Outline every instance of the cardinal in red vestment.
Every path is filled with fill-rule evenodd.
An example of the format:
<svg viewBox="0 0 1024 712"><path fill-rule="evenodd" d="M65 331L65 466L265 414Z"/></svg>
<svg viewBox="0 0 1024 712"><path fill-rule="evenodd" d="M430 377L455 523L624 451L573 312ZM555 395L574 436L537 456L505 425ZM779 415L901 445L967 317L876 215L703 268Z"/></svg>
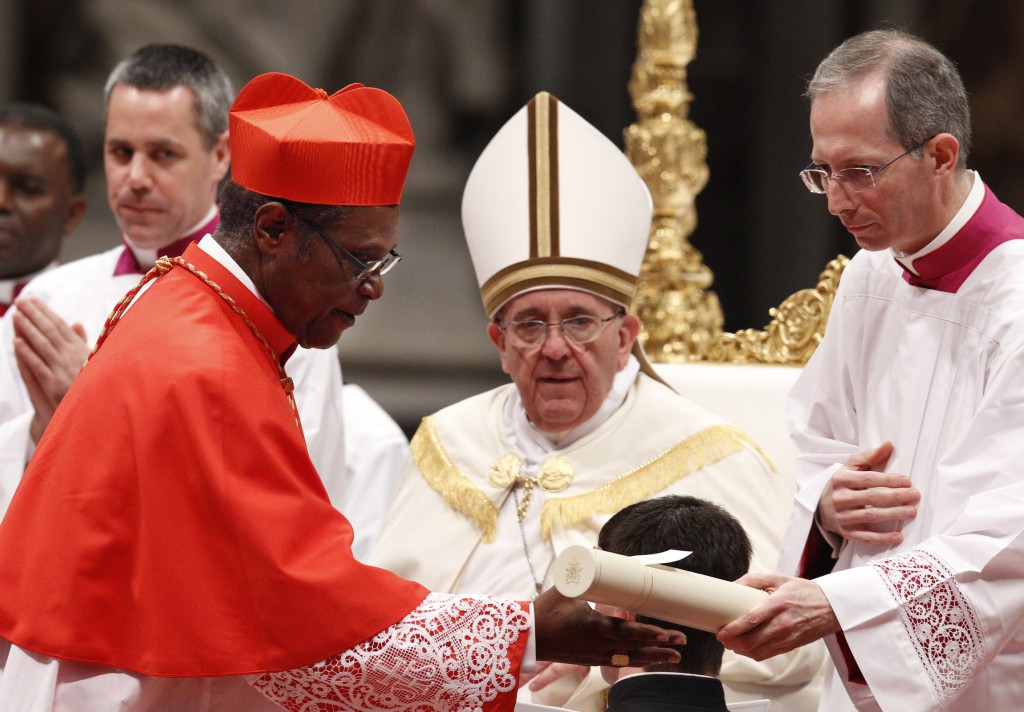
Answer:
<svg viewBox="0 0 1024 712"><path fill-rule="evenodd" d="M175 699L174 709L203 709L221 682L264 696L289 709L400 710L512 709L522 658L596 664L624 654L636 663L677 659L668 634L654 627L607 618L549 591L531 605L487 596L441 595L352 558L350 524L331 504L306 451L286 364L295 346L329 348L383 290L383 276L397 264L398 205L414 145L412 129L397 99L378 89L352 85L330 96L282 73L254 78L240 93L230 113L234 179L224 188L218 231L175 259L163 258L112 314L89 361L48 426L0 530L0 663L0 709L57 709L124 709L108 688L126 689L132 710Z"/></svg>

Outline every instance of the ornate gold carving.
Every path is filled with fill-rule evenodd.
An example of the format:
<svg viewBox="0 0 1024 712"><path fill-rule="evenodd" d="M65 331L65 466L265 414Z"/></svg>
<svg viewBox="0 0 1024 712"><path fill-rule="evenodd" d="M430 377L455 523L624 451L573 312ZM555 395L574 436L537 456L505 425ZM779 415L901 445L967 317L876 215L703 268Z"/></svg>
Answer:
<svg viewBox="0 0 1024 712"><path fill-rule="evenodd" d="M645 326L640 338L647 354L656 362L676 362L700 358L721 334L723 319L717 295L708 290L714 278L699 253L687 240L696 226L695 198L708 182L706 134L686 118L692 97L686 82L686 67L696 54L697 26L692 0L644 0L638 28L638 53L629 87L638 120L625 131L626 153L652 192L655 211L650 241L640 277L634 310Z"/></svg>
<svg viewBox="0 0 1024 712"><path fill-rule="evenodd" d="M829 263L815 288L798 291L769 312L773 321L763 330L745 329L734 334L722 332L723 316L717 295L709 289L714 278L699 252L687 241L698 223L694 201L708 180L706 134L686 118L692 97L688 89L686 67L696 54L697 24L692 0L644 0L638 28L638 53L629 87L638 120L625 131L626 153L650 189L655 209L650 240L640 276L633 309L644 326L639 339L651 361L665 363L692 361L747 362L800 365L806 362L822 338L840 275L848 259L841 256Z"/></svg>
<svg viewBox="0 0 1024 712"><path fill-rule="evenodd" d="M745 329L732 334L726 333L705 353L703 361L742 363L754 362L759 363L801 365L806 363L822 339L841 275L850 260L841 254L828 263L815 288L801 290L791 295L778 307L768 310L772 320L763 330Z"/></svg>

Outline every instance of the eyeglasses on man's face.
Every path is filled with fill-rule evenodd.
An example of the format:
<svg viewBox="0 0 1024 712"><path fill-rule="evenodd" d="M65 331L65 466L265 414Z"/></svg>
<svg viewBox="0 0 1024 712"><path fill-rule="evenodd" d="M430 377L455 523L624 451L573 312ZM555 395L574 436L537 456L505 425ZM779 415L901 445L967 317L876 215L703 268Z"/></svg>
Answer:
<svg viewBox="0 0 1024 712"><path fill-rule="evenodd" d="M828 192L832 180L841 181L847 190L854 192L862 192L876 187L875 177L883 171L910 153L923 147L923 143L904 152L881 167L849 167L833 173L816 166L813 162L800 172L800 177L809 191L815 194L824 194Z"/></svg>
<svg viewBox="0 0 1024 712"><path fill-rule="evenodd" d="M339 243L321 230L316 228L316 233L335 248L358 268L355 280L365 280L375 276L382 276L390 271L401 259L401 255L394 250L390 250L389 254L381 259L364 262L353 255Z"/></svg>
<svg viewBox="0 0 1024 712"><path fill-rule="evenodd" d="M593 315L583 314L564 318L559 321L550 323L539 319L515 320L499 326L499 330L511 337L513 345L524 348L537 347L544 343L549 328L558 327L569 342L576 345L582 345L592 342L598 338L608 322L623 316L625 312L621 310L611 316L604 318Z"/></svg>

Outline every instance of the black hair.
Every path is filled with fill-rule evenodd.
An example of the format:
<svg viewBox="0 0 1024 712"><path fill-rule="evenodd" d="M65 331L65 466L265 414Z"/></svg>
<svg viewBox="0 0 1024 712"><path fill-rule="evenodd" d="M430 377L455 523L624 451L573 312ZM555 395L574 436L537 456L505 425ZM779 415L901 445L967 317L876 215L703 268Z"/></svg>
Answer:
<svg viewBox="0 0 1024 712"><path fill-rule="evenodd" d="M616 513L601 529L597 545L603 550L628 556L655 553L671 549L692 551L687 558L669 565L679 569L731 581L748 572L753 546L739 521L721 506L692 496L670 495L635 503ZM647 669L676 670L701 674L717 674L720 668L724 648L711 633L663 621L638 616L638 620L684 631L687 636L687 644L679 648L682 658L681 663L675 665L653 666Z"/></svg>
<svg viewBox="0 0 1024 712"><path fill-rule="evenodd" d="M51 132L59 136L65 145L68 172L73 193L78 194L84 191L86 175L86 165L81 140L68 122L57 112L43 105L17 102L0 104L0 126L18 126L37 131Z"/></svg>
<svg viewBox="0 0 1024 712"><path fill-rule="evenodd" d="M296 231L299 237L301 254L304 258L308 256L311 242L316 228L329 227L337 227L342 226L351 210L350 206L343 206L303 203L266 195L247 189L229 178L220 194L220 226L218 231L231 241L247 240L258 209L269 202L279 202L285 206L300 226Z"/></svg>

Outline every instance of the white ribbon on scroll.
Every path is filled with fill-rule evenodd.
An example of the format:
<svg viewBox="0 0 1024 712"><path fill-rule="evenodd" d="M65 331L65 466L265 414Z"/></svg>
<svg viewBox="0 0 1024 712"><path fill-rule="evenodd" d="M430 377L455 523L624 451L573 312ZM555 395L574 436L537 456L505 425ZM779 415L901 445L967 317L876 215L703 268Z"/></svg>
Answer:
<svg viewBox="0 0 1024 712"><path fill-rule="evenodd" d="M764 591L715 578L662 565L646 564L637 559L579 545L571 545L562 551L553 563L552 572L555 587L565 596L613 606L657 619L709 632L713 632L744 614L765 599L768 594Z"/></svg>

